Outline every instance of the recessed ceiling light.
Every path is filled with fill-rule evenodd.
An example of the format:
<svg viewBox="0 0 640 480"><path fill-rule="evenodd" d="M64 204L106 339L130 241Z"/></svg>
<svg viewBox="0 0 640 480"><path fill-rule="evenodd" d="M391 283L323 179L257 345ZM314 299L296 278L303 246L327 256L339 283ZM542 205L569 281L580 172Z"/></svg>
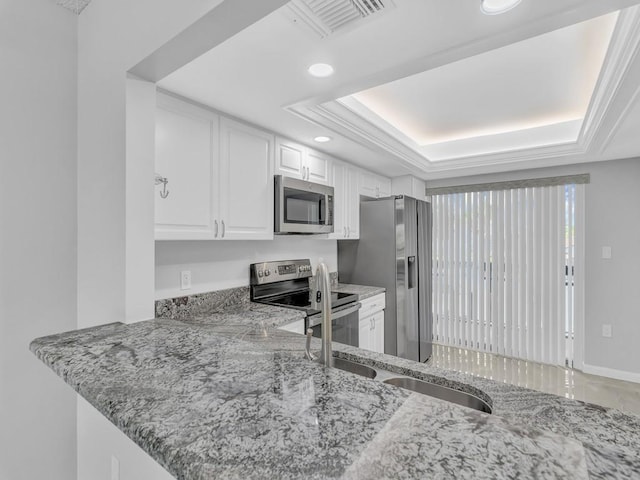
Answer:
<svg viewBox="0 0 640 480"><path fill-rule="evenodd" d="M331 137L325 136L318 136L314 138L314 141L321 143L325 143L331 141Z"/></svg>
<svg viewBox="0 0 640 480"><path fill-rule="evenodd" d="M490 15L494 15L504 13L516 7L522 0L481 0L481 11L485 14Z"/></svg>
<svg viewBox="0 0 640 480"><path fill-rule="evenodd" d="M308 69L309 74L316 77L328 77L334 73L334 69L331 65L323 63L318 63L310 66Z"/></svg>

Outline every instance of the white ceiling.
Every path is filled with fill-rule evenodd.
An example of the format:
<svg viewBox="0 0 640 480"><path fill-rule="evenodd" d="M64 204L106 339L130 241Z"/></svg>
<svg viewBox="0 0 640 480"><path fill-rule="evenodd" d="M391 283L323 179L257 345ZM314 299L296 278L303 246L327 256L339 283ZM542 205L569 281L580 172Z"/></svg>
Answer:
<svg viewBox="0 0 640 480"><path fill-rule="evenodd" d="M635 57L628 50L637 40L639 19L628 13L613 35L611 54L605 55L617 15L585 21L640 2L631 0L534 0L524 0L519 7L501 16L484 16L474 2L443 2L439 0L395 0L396 7L324 39L313 33L285 6L159 82L161 87L310 145L314 136L327 134L335 140L318 148L390 176L412 173L427 178L459 175L460 169L474 173L601 159L640 154L640 141L636 140L631 126L640 116L640 108L627 107L636 97ZM312 78L305 72L309 64L319 62L332 63L336 75L322 79ZM563 145L555 152L549 145ZM617 117L606 117L619 110Z"/></svg>

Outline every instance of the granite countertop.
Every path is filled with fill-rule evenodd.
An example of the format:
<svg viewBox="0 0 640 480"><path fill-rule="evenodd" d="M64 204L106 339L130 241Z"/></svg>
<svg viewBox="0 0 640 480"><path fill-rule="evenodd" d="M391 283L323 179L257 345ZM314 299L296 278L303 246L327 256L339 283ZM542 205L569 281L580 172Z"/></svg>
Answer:
<svg viewBox="0 0 640 480"><path fill-rule="evenodd" d="M391 478L640 478L640 418L616 411L347 346L335 344L336 355L475 393L493 405L492 416L304 360L302 353L305 337L274 328L290 322L302 313L264 305L248 303L186 319L156 319L128 325L117 323L35 339L29 347L36 355L137 444L178 479L236 478L341 478L350 479Z"/></svg>
<svg viewBox="0 0 640 480"><path fill-rule="evenodd" d="M366 286L350 284L338 283L337 286L332 287L332 291L336 292L357 294L359 302L366 299L385 292L385 288L381 287Z"/></svg>

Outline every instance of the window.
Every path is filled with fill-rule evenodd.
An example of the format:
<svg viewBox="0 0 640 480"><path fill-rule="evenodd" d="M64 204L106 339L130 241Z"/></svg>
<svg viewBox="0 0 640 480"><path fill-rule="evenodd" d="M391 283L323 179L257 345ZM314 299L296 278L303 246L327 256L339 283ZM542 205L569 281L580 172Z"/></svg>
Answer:
<svg viewBox="0 0 640 480"><path fill-rule="evenodd" d="M483 351L545 363L580 367L582 363L583 273L583 232L584 184L570 184L495 189L454 193L432 194L433 216L433 297L434 341L438 343Z"/></svg>

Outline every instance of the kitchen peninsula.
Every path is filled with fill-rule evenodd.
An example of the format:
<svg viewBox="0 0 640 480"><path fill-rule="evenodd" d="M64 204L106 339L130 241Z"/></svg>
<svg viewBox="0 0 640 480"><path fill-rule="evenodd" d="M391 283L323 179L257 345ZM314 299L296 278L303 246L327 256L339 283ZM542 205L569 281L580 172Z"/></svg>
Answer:
<svg viewBox="0 0 640 480"><path fill-rule="evenodd" d="M335 344L337 356L473 393L492 405L493 416L317 364L303 359L304 337L276 328L299 319L298 311L251 303L243 298L212 311L180 319L158 318L133 324L116 323L35 339L30 349L73 388L177 479L239 478L639 478L640 418L621 412L445 370L378 353Z"/></svg>

